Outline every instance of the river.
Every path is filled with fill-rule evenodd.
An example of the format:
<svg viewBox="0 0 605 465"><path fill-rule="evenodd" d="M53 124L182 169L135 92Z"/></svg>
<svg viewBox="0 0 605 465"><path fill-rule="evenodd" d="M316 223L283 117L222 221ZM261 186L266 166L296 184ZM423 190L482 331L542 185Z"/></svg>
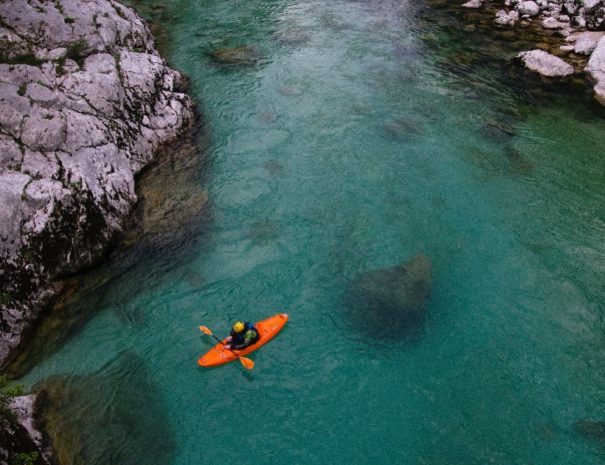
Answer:
<svg viewBox="0 0 605 465"><path fill-rule="evenodd" d="M134 4L142 15L162 26L167 60L190 78L190 91L203 113L207 148L200 183L209 193L208 224L176 246L160 248L97 291L103 295L93 316L66 344L39 363L21 380L28 386L58 375L73 391L61 421L81 432L85 445L78 453L89 464L190 465L196 463L285 464L598 464L605 454L602 444L578 434L574 425L579 419L604 419L605 303L605 121L591 101L579 92L529 91L508 64L513 48L484 36L464 33L461 21L424 3L410 1L292 0L170 1L140 0ZM360 320L352 321L346 297L361 272L405 263L416 254L425 253L432 263L432 286L421 331L413 337L381 339L367 335ZM237 319L256 321L283 310L291 319L280 336L253 355L257 367L249 373L236 363L213 369L199 368L195 360L213 344L196 329L201 323L223 336ZM212 50L239 46L246 63L224 65L211 58Z"/></svg>

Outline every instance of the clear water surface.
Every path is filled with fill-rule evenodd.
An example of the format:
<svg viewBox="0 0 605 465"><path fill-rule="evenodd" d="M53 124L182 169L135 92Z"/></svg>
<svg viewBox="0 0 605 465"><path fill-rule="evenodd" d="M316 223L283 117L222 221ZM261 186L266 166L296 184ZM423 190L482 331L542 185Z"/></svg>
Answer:
<svg viewBox="0 0 605 465"><path fill-rule="evenodd" d="M151 391L153 395L122 403L117 396L100 399L93 388L78 395L71 416L88 428L87 463L117 463L110 457L128 456L132 443L89 415L119 406L124 424L146 416L146 429L131 428L134 437L153 438L154 446L137 451L133 463L186 465L222 463L257 464L598 464L605 458L603 444L577 434L572 425L579 419L605 419L605 207L605 121L582 96L528 93L506 69L506 49L455 31L464 24L444 26L447 14L420 2L382 0L202 0L140 1L134 5L164 28L169 62L187 74L211 138L204 184L209 192L211 213L204 240L157 251L101 290L106 295L92 319L64 346L29 372L24 381L30 385L51 375L93 378L97 385L119 385L132 399ZM356 277L364 271L403 263L421 251L432 260L433 283L421 336L390 343L369 338L350 318L344 299ZM256 369L249 374L237 363L214 369L199 369L195 360L212 345L196 328L202 323L224 336L235 319L257 320L281 310L290 314L290 323L277 339L254 355ZM255 59L247 66L220 66L207 55L214 49L252 46ZM153 453L164 440L170 447L168 456Z"/></svg>

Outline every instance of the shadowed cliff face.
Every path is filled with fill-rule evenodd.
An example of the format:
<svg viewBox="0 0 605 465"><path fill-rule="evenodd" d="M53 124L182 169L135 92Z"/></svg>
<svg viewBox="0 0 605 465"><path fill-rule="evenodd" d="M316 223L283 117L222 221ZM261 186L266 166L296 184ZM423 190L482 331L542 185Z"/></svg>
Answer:
<svg viewBox="0 0 605 465"><path fill-rule="evenodd" d="M37 384L34 389L43 391L45 399L42 415L45 429L49 434L57 457L62 465L104 465L108 464L133 465L168 465L174 450L174 444L162 406L162 399L145 366L145 360L131 352L126 352L91 376L53 377Z"/></svg>
<svg viewBox="0 0 605 465"><path fill-rule="evenodd" d="M418 254L408 262L395 267L369 271L359 277L353 285L347 299L347 305L350 309L350 319L352 324L361 331L372 337L383 339L400 339L413 334L418 331L425 317L426 300L429 294L431 283L431 262L424 254Z"/></svg>

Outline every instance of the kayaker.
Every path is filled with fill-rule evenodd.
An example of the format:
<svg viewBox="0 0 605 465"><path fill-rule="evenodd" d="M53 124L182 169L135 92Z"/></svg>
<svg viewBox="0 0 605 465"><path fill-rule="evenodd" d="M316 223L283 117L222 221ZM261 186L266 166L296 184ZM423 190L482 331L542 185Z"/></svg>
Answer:
<svg viewBox="0 0 605 465"><path fill-rule="evenodd" d="M260 338L258 330L249 322L244 322L238 321L233 325L231 333L227 340L228 344L224 347L231 349L241 350L257 342Z"/></svg>

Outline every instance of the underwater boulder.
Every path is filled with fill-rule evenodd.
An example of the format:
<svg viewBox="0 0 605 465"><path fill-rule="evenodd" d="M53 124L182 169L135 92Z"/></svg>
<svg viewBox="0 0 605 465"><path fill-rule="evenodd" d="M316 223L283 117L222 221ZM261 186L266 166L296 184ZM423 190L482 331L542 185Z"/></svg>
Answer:
<svg viewBox="0 0 605 465"><path fill-rule="evenodd" d="M420 253L404 264L394 267L368 271L357 279L347 297L348 305L351 311L351 323L373 337L393 339L408 336L419 329L425 317L426 302L429 295L432 279L431 262L427 256Z"/></svg>
<svg viewBox="0 0 605 465"><path fill-rule="evenodd" d="M36 384L33 389L42 395L41 420L43 428L49 435L57 461L63 465L103 465L108 464L133 465L167 465L172 463L175 445L162 401L160 391L154 382L151 371L146 368L146 361L134 352L126 351L92 375L52 376Z"/></svg>
<svg viewBox="0 0 605 465"><path fill-rule="evenodd" d="M258 60L258 55L255 49L250 46L240 46L238 47L232 47L216 49L208 53L214 62L220 65L227 66L247 66L255 64Z"/></svg>
<svg viewBox="0 0 605 465"><path fill-rule="evenodd" d="M422 134L423 130L419 122L413 118L409 117L399 117L385 124L384 129L386 134L390 139L401 142L408 142L412 139Z"/></svg>
<svg viewBox="0 0 605 465"><path fill-rule="evenodd" d="M276 31L273 36L274 40L282 43L291 45L304 43L309 41L311 36L304 28L293 26Z"/></svg>
<svg viewBox="0 0 605 465"><path fill-rule="evenodd" d="M601 421L588 419L580 419L574 423L573 428L575 432L586 438L599 441L605 446L605 421Z"/></svg>

